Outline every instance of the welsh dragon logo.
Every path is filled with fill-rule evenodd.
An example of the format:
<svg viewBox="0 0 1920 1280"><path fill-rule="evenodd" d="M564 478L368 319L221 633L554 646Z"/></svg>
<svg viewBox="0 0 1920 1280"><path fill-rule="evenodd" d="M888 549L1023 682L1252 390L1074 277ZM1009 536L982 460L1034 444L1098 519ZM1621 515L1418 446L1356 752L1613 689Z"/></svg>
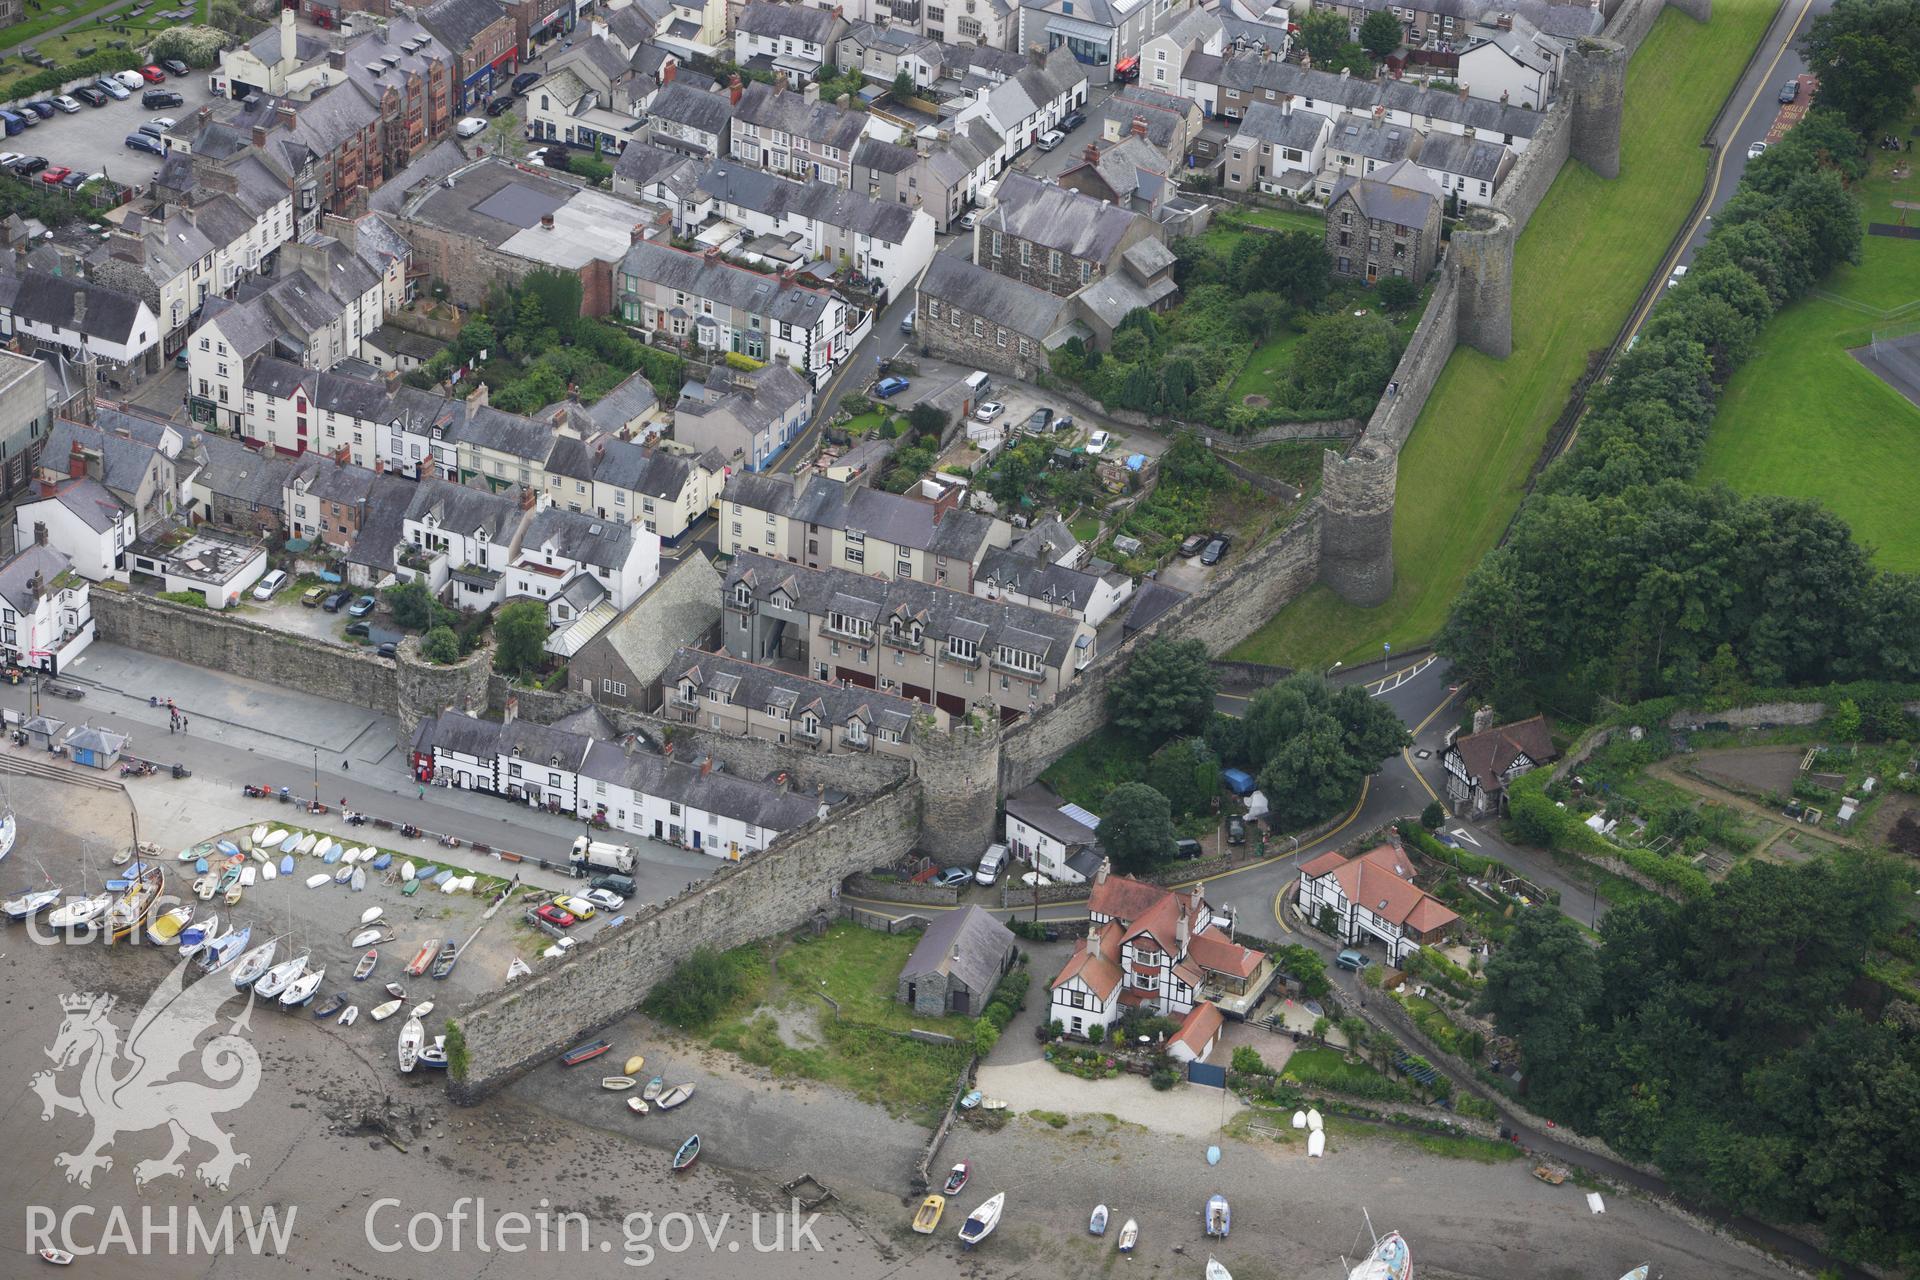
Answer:
<svg viewBox="0 0 1920 1280"><path fill-rule="evenodd" d="M79 1152L56 1154L55 1161L70 1182L89 1187L96 1170L111 1170L113 1161L104 1151L120 1136L166 1126L173 1146L162 1159L141 1160L134 1168L137 1184L185 1173L184 1161L196 1140L213 1148L212 1156L196 1168L201 1181L225 1190L236 1167L250 1163L250 1157L234 1150L231 1137L214 1118L243 1106L254 1095L261 1078L260 1059L244 1035L252 1003L199 1050L200 1073L213 1083L176 1078L203 1033L215 1029L221 1005L243 993L219 976L187 984L183 975L189 962L183 959L154 992L134 1020L124 1045L110 1017L117 1003L110 994L70 994L60 998L65 1020L47 1054L56 1068L38 1073L30 1083L43 1102L43 1121L63 1111L93 1119L93 1139ZM59 1093L56 1074L73 1068L80 1069L78 1097Z"/></svg>

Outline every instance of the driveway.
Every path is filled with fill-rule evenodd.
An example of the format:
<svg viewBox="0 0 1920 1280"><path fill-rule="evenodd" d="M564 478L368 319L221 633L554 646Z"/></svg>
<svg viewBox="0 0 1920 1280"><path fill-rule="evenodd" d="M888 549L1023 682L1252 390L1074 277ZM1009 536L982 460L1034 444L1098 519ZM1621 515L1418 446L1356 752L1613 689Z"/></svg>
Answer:
<svg viewBox="0 0 1920 1280"><path fill-rule="evenodd" d="M344 636L345 627L354 621L344 605L336 613L328 613L320 606L306 607L299 602L304 589L291 582L267 602L256 601L249 595L241 610L242 616L255 623L337 645L348 646L354 644ZM378 623L377 613L369 622ZM354 592L354 599L362 593Z"/></svg>

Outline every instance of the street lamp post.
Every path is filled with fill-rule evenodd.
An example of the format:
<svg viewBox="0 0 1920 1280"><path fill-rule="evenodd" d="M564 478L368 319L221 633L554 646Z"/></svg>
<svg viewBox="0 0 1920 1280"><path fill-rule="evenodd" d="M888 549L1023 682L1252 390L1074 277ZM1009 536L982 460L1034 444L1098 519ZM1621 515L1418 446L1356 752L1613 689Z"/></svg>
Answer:
<svg viewBox="0 0 1920 1280"><path fill-rule="evenodd" d="M316 810L320 802L320 795L318 779L317 756L317 745L313 749L313 783L314 803Z"/></svg>

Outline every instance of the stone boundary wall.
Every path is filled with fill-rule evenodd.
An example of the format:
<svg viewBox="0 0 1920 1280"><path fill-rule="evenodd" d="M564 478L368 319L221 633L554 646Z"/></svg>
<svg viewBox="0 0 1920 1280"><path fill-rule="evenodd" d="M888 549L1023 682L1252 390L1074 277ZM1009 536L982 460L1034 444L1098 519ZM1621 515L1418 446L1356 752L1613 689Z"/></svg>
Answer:
<svg viewBox="0 0 1920 1280"><path fill-rule="evenodd" d="M818 913L831 910L836 891L847 876L896 861L914 843L919 803L914 787L901 783L882 794L790 833L765 851L742 862L726 865L682 894L635 914L626 925L581 944L572 959L540 970L520 984L463 1007L454 1018L465 1046L466 1069L447 1083L453 1101L472 1104L577 1041L589 1029L607 1026L632 1012L684 956L701 946L724 950L800 927Z"/></svg>
<svg viewBox="0 0 1920 1280"><path fill-rule="evenodd" d="M952 907L958 903L958 891L957 887L890 879L879 879L863 873L848 877L843 890L848 896L908 904Z"/></svg>
<svg viewBox="0 0 1920 1280"><path fill-rule="evenodd" d="M1210 429L1202 429L1211 448L1218 453L1232 453L1247 452L1267 444L1303 440L1350 441L1359 437L1365 429L1365 421L1357 417L1308 422L1273 424L1240 436L1214 434Z"/></svg>
<svg viewBox="0 0 1920 1280"><path fill-rule="evenodd" d="M1277 683L1294 673L1291 668L1248 661L1216 658L1209 663L1222 688L1244 688L1261 689Z"/></svg>
<svg viewBox="0 0 1920 1280"><path fill-rule="evenodd" d="M1302 496L1302 491L1285 482L1250 469L1228 457L1222 456L1217 458L1232 475L1254 488L1285 503L1297 501Z"/></svg>
<svg viewBox="0 0 1920 1280"><path fill-rule="evenodd" d="M1496 193L1492 206L1513 220L1516 238L1522 232L1554 181L1568 156L1570 139L1569 112L1563 101L1549 107L1542 122L1525 151L1520 154Z"/></svg>
<svg viewBox="0 0 1920 1280"><path fill-rule="evenodd" d="M1084 901L1091 891L1088 884L1056 884L1034 887L1016 886L1010 878L1002 883L1001 906L1009 908L1034 906L1037 893L1040 906Z"/></svg>
<svg viewBox="0 0 1920 1280"><path fill-rule="evenodd" d="M587 695L573 691L550 691L517 687L505 676L495 674L489 679L486 706L495 711L503 710L509 697L517 701L517 718L540 724L549 724L593 704Z"/></svg>
<svg viewBox="0 0 1920 1280"><path fill-rule="evenodd" d="M1441 273L1426 310L1407 345L1392 377L1392 392L1381 397L1360 439L1381 444L1395 452L1404 446L1432 390L1458 342L1458 282L1450 258L1442 264Z"/></svg>

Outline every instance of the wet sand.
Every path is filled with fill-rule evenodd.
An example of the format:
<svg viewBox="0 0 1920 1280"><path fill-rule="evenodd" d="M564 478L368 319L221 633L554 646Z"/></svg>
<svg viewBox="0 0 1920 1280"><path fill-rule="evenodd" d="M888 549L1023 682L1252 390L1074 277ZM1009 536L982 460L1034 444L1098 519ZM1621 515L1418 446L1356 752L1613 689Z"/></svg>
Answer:
<svg viewBox="0 0 1920 1280"><path fill-rule="evenodd" d="M135 1165L166 1153L165 1130L125 1131L107 1152L114 1160L86 1189L66 1181L53 1156L83 1147L92 1123L67 1113L45 1122L30 1078L47 1068L66 992L109 991L122 1001L113 1021L123 1030L176 959L153 948L33 946L18 925L0 935L0 1127L11 1158L0 1167L0 1277L39 1271L25 1253L30 1213L92 1208L73 1223L78 1243L97 1243L113 1209L132 1216L273 1206L295 1218L285 1253L186 1254L110 1252L75 1264L100 1277L341 1276L400 1280L658 1274L680 1277L972 1276L1124 1274L1199 1280L1209 1251L1198 1221L1205 1197L1217 1189L1233 1200L1235 1234L1212 1249L1238 1280L1338 1276L1362 1229L1361 1208L1409 1237L1423 1274L1502 1280L1610 1280L1649 1257L1665 1274L1760 1280L1786 1274L1753 1254L1630 1197L1608 1194L1606 1215L1592 1216L1581 1192L1537 1183L1518 1162L1492 1166L1438 1158L1387 1140L1336 1141L1325 1161L1271 1139L1223 1140L1223 1163L1209 1169L1200 1144L1089 1116L1060 1129L1020 1116L996 1132L961 1126L942 1158L973 1160L976 1176L930 1238L909 1233L905 1184L923 1133L837 1091L769 1079L633 1019L614 1034L615 1051L572 1072L545 1065L481 1108L450 1109L434 1074L400 1077L391 1063L394 1023L337 1030L305 1015L255 1008L248 1034L263 1069L257 1094L222 1120L248 1161L221 1192L193 1179L210 1150L196 1144L181 1175L135 1185ZM73 856L80 838L125 839L124 800L12 779L21 836L14 858L0 865L0 897L18 890L31 858ZM695 1100L677 1113L636 1118L596 1083L636 1050L648 1053L648 1071L698 1083ZM778 1184L810 1171L838 1193L794 1248L794 1218ZM973 1255L961 1255L953 1234L964 1213L996 1190L1009 1193L1003 1226ZM1141 1221L1141 1248L1125 1260L1085 1230L1094 1202ZM501 1214L584 1214L586 1227L544 1247ZM697 1129L708 1154L689 1175L667 1173L669 1152ZM472 1223L477 1215L530 1249L481 1252ZM405 1238L408 1214L435 1214L413 1246ZM447 1216L468 1201L458 1250ZM72 1095L82 1072L66 1069L58 1084ZM767 1257L777 1221L784 1250ZM246 1003L235 998L221 1010L229 1021ZM183 1078L202 1080L191 1057Z"/></svg>

